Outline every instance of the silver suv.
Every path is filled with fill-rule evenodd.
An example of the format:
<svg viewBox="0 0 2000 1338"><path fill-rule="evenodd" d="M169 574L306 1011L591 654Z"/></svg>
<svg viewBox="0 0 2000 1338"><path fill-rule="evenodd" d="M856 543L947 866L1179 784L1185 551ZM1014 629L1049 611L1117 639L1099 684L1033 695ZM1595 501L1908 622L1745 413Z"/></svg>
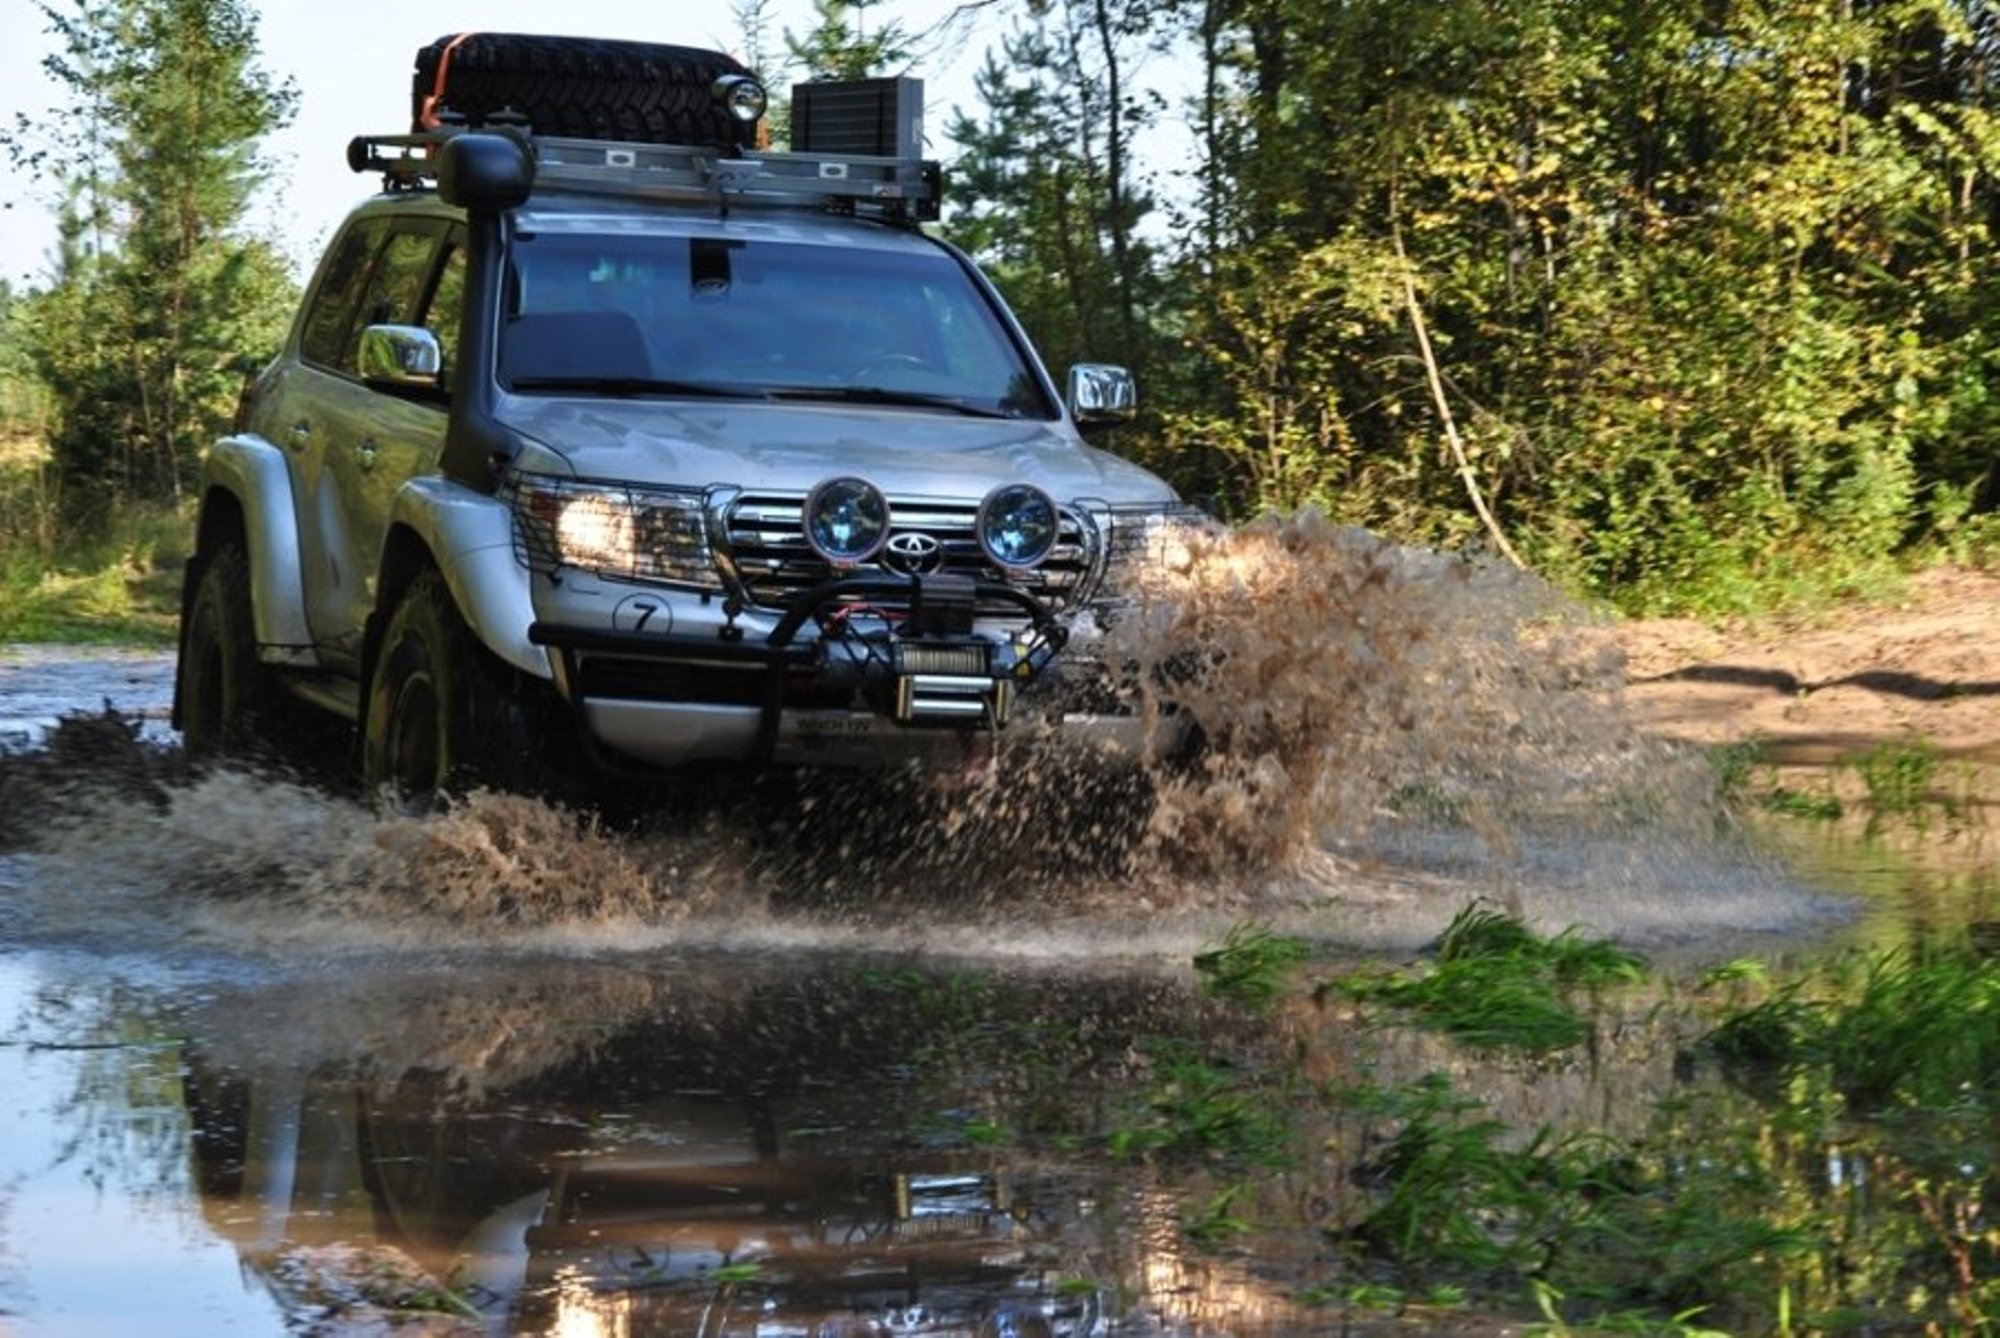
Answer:
<svg viewBox="0 0 2000 1338"><path fill-rule="evenodd" d="M419 58L416 131L355 141L352 166L385 174L385 191L353 212L322 261L282 353L247 390L235 430L208 451L197 543L186 577L175 719L197 752L249 747L295 727L298 708L315 707L356 728L364 782L420 795L477 784L533 789L565 770L957 761L999 731L1032 718L1076 737L1138 744L1140 720L1097 645L1117 611L1125 570L1186 509L1158 477L1084 442L1080 429L1129 417L1134 387L1121 368L1079 365L1060 394L997 293L965 255L920 230L937 213L938 171L909 152L921 89L910 79L799 87L791 153L758 153L750 136L763 94L728 58L672 48L683 67L642 60L614 70L629 84L698 86L697 110L673 123L682 143L535 132L493 91L528 51L562 51L566 40L487 37ZM452 122L448 62L481 79L484 125ZM857 107L890 137L851 152ZM603 74L577 84L610 103Z"/></svg>

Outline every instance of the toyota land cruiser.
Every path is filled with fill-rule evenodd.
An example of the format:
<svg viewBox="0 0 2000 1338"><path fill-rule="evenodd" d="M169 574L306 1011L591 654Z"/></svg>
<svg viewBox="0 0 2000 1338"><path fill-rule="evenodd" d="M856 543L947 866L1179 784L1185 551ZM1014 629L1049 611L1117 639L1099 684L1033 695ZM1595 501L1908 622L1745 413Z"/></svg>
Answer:
<svg viewBox="0 0 2000 1338"><path fill-rule="evenodd" d="M1078 365L1060 394L995 289L965 255L921 230L939 209L940 172L920 157L921 86L908 78L798 87L789 152L759 150L764 91L728 57L680 48L483 34L448 37L419 54L412 133L356 139L350 166L384 176L384 191L356 208L325 253L282 352L246 391L235 429L206 452L197 540L185 581L175 717L192 751L229 750L267 739L303 704L353 726L365 783L417 796L477 784L534 788L552 769L945 761L1030 718L1076 738L1139 746L1141 721L1097 647L1136 557L1185 511L1165 482L1083 441L1081 430L1130 416L1134 385L1119 367Z"/></svg>

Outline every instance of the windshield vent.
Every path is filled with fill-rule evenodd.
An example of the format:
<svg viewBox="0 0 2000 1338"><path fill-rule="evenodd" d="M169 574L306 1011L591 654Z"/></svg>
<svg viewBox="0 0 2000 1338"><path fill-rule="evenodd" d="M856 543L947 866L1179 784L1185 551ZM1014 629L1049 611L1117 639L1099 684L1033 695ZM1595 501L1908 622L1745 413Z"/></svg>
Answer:
<svg viewBox="0 0 2000 1338"><path fill-rule="evenodd" d="M870 575L923 575L942 572L988 581L1004 581L1058 611L1071 609L1088 595L1093 569L1090 532L1074 513L1064 509L1059 541L1047 562L1029 573L1005 574L986 558L974 532L978 501L891 497L892 531L886 548L873 560L855 569ZM801 529L803 494L747 493L727 512L726 544L756 605L773 609L785 608L794 596L832 578L832 568L809 548ZM1021 610L1010 603L981 608L981 614L1019 619Z"/></svg>

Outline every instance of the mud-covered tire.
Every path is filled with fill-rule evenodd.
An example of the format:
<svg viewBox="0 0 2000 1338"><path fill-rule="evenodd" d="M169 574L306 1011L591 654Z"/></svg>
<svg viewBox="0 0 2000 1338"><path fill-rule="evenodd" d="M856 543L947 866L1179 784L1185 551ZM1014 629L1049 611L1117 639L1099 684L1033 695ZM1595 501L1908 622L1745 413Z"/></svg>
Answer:
<svg viewBox="0 0 2000 1338"><path fill-rule="evenodd" d="M478 32L443 37L418 52L413 80L413 120L418 130L434 128L440 113L449 112L476 126L501 113L521 116L535 133L547 136L725 147L753 146L755 130L732 117L713 96L714 81L726 75L748 75L748 69L726 54L694 48L639 42Z"/></svg>
<svg viewBox="0 0 2000 1338"><path fill-rule="evenodd" d="M391 613L367 689L363 718L362 767L364 785L371 794L389 793L407 807L420 808L479 787L523 793L549 793L560 788L566 763L556 704L547 685L506 665L485 648L465 623L441 574L432 569L417 575Z"/></svg>
<svg viewBox="0 0 2000 1338"><path fill-rule="evenodd" d="M239 542L226 539L199 561L182 628L176 674L175 710L188 754L201 758L275 750L280 741L270 734L283 689L257 656L248 555Z"/></svg>

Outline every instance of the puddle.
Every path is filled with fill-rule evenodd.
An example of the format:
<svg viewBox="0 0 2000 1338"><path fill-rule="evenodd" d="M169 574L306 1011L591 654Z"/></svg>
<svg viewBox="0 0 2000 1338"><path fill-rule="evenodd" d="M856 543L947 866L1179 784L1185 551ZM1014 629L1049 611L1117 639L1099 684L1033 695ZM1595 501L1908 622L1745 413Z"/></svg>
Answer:
<svg viewBox="0 0 2000 1338"><path fill-rule="evenodd" d="M1816 951L1874 927L1870 902L1805 857L1746 830L1713 802L1707 761L1632 731L1570 612L1512 573L1395 550L1353 533L1301 521L1255 528L1163 572L1157 601L1123 631L1135 661L1164 668L1210 745L1192 768L1097 780L1026 742L989 775L898 789L839 782L711 800L616 829L530 801L486 795L418 821L267 773L189 772L160 737L172 670L164 660L43 652L0 662L0 853L0 1090L10 1131L0 1153L0 1328L25 1335L126 1331L143 1315L215 1332L343 1332L1247 1334L1491 1331L1500 1320L1405 1293L1386 1311L1341 1231L1382 1133L1334 1095L1365 1084L1413 1088L1445 1074L1505 1124L1637 1138L1689 1088L1684 1035L1649 996L1609 1008L1583 1052L1519 1060L1480 1055L1427 1030L1377 1027L1310 987L1269 1016L1211 999L1191 963L1242 925L1309 941L1322 977L1349 961L1410 962L1469 901L1501 907L1549 934L1571 926L1641 947L1674 984L1730 957ZM1260 1163L1269 1114L1296 1155Z"/></svg>
<svg viewBox="0 0 2000 1338"><path fill-rule="evenodd" d="M139 724L144 738L164 745L174 739L169 723L173 689L174 660L171 654L86 647L0 646L0 751L20 751L39 745L62 716L112 705Z"/></svg>

